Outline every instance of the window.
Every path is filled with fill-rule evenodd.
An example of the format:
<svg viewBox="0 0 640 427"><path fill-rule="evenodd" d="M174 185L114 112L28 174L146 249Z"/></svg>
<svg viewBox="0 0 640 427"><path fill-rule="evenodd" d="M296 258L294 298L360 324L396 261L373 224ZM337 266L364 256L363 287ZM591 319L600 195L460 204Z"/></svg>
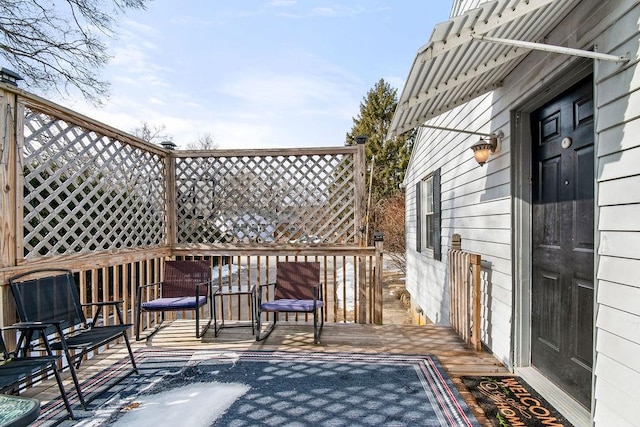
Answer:
<svg viewBox="0 0 640 427"><path fill-rule="evenodd" d="M433 175L423 180L421 187L421 223L422 221L421 227L423 231L421 236L422 242L421 247L427 249L433 250L434 244L433 232L434 230L434 217L433 194Z"/></svg>
<svg viewBox="0 0 640 427"><path fill-rule="evenodd" d="M440 198L440 169L426 177L418 183L416 187L417 233L417 239L416 246L418 251L429 254L433 254L434 259L441 260L441 248L440 241L441 235Z"/></svg>

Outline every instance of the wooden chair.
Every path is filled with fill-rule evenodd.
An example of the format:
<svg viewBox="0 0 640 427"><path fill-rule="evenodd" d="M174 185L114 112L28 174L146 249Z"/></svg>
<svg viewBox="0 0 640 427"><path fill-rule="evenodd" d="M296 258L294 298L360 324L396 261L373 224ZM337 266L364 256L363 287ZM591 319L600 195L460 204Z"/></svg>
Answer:
<svg viewBox="0 0 640 427"><path fill-rule="evenodd" d="M17 351L13 352L8 352L1 332L0 335L0 352L2 359L0 362L0 390L4 393L14 393L18 387L32 378L47 374L50 370L54 375L62 398L70 418L73 419L74 415L71 407L59 372L57 368L57 361L62 357L57 355L53 355L49 348L49 356L37 356L33 357L19 356ZM5 328L5 330L20 330L22 334L31 330L37 330L43 334L48 325L16 325L18 326ZM48 344L48 340L44 342ZM34 414L36 418L38 414Z"/></svg>
<svg viewBox="0 0 640 427"><path fill-rule="evenodd" d="M77 287L71 271L64 269L40 269L18 275L9 279L11 290L14 297L21 324L25 326L43 324L47 325L44 331L30 330L20 336L18 343L18 349L22 348L25 355L27 350L40 347L43 340L46 346L55 351L62 351L66 357L73 381L83 408L86 408L86 403L78 381L76 372L85 356L91 351L120 339L125 341L134 372L138 372L128 338L128 331L132 325L124 323L120 301L109 301L81 304ZM115 325L107 325L107 321L102 316L102 307L112 306L115 310L119 323ZM83 309L93 306L98 307L91 321L86 320ZM52 340L47 344L47 336L53 336Z"/></svg>
<svg viewBox="0 0 640 427"><path fill-rule="evenodd" d="M313 313L314 343L318 343L324 322L324 305L322 287L320 281L320 262L277 262L276 283L261 285L257 293L256 314L257 325L256 342L266 339L275 328L279 313ZM261 330L261 318L263 312L273 312L273 322L263 334ZM274 286L273 300L263 302L263 293L270 286ZM318 312L320 312L320 322L318 325Z"/></svg>
<svg viewBox="0 0 640 427"><path fill-rule="evenodd" d="M136 307L136 340L140 339L141 316L143 312L161 312L161 322L152 333L158 331L164 320L164 313L168 311L195 311L196 327L195 336L200 339L209 327L213 319L212 286L212 268L209 261L193 260L185 261L165 261L163 280L157 283L139 286L137 290ZM200 324L200 308L208 304L209 308L209 319L201 331ZM142 291L151 288L155 288L154 299L149 301L142 302L143 295Z"/></svg>

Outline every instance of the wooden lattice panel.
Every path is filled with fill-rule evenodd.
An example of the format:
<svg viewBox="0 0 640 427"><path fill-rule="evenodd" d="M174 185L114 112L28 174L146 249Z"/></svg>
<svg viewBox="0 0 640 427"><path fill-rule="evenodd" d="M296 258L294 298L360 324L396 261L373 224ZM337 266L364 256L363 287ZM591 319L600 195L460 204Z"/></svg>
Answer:
<svg viewBox="0 0 640 427"><path fill-rule="evenodd" d="M25 110L23 163L24 181L24 258L40 256L94 252L93 251L157 246L166 243L164 159L159 155L151 153L102 134L28 108Z"/></svg>
<svg viewBox="0 0 640 427"><path fill-rule="evenodd" d="M285 244L355 243L355 194L354 173L355 157L352 153L333 154L292 155L276 155L177 157L176 162L176 175L177 211L177 244L206 243L255 244Z"/></svg>

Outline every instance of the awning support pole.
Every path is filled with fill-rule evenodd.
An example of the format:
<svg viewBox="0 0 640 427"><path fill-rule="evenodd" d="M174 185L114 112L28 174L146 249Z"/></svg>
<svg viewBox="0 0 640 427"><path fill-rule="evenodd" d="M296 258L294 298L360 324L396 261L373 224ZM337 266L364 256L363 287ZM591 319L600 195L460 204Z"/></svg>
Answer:
<svg viewBox="0 0 640 427"><path fill-rule="evenodd" d="M421 124L416 127L432 128L430 129L433 129L447 131L451 131L455 132L481 136L488 137L492 136L492 134L478 132L452 128L442 127L424 124Z"/></svg>
<svg viewBox="0 0 640 427"><path fill-rule="evenodd" d="M618 63L624 63L629 62L629 58L625 56L619 56L572 48L525 41L499 38L472 33L471 37L476 40L507 45L518 47L555 53L571 55L599 60L610 61Z"/></svg>

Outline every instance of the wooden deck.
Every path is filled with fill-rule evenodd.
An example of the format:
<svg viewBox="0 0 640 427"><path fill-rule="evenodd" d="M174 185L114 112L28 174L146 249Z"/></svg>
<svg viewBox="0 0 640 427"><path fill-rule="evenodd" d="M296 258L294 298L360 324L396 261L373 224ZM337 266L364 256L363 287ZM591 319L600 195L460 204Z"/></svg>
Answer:
<svg viewBox="0 0 640 427"><path fill-rule="evenodd" d="M383 325L330 323L325 325L320 344L313 344L312 325L301 325L279 324L268 339L257 343L249 327L224 328L216 338L211 328L201 340L194 337L194 322L187 320L177 320L164 327L149 339L131 343L134 349L142 347L194 349L233 350L265 350L331 352L418 354L431 354L437 357L482 425L491 425L461 382L460 375L482 375L508 372L504 366L488 352L477 352L470 349L452 329L447 327L406 325ZM126 356L123 346L119 346L88 362L79 371L80 377L87 377L94 374L100 367ZM28 394L46 400L58 396L57 386L42 388ZM73 389L69 383L69 390Z"/></svg>

